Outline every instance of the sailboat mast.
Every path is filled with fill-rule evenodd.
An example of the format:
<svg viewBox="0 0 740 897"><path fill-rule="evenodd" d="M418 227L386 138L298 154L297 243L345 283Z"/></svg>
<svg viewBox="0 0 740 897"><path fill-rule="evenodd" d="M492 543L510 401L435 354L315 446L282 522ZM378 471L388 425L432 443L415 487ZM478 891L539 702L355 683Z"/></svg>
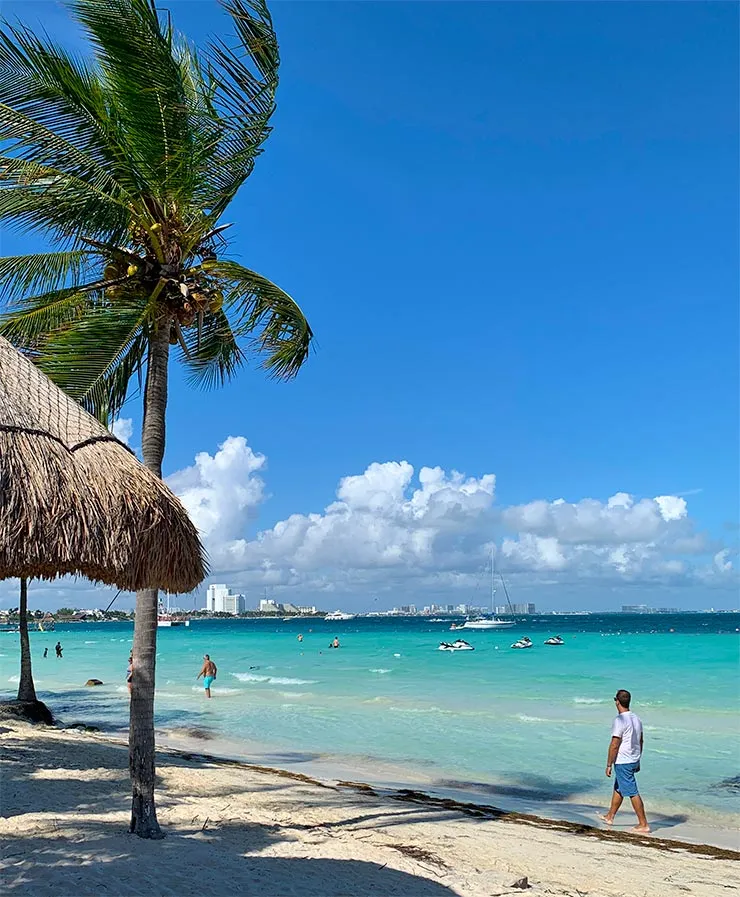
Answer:
<svg viewBox="0 0 740 897"><path fill-rule="evenodd" d="M494 549L492 545L491 552L491 614L494 615L495 582L495 562Z"/></svg>

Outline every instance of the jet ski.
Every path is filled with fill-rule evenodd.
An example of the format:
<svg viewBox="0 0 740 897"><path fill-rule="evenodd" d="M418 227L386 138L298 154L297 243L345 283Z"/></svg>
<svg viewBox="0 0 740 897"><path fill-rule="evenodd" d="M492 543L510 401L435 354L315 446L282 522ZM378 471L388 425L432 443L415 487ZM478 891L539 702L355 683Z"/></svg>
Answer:
<svg viewBox="0 0 740 897"><path fill-rule="evenodd" d="M524 636L512 644L510 648L519 649L529 648L533 647L533 643L529 637Z"/></svg>
<svg viewBox="0 0 740 897"><path fill-rule="evenodd" d="M556 646L565 644L563 638L559 636L551 637L544 641L544 645Z"/></svg>
<svg viewBox="0 0 740 897"><path fill-rule="evenodd" d="M470 651L475 650L474 647L464 640L459 639L451 643L445 642L440 643L438 650L443 651Z"/></svg>

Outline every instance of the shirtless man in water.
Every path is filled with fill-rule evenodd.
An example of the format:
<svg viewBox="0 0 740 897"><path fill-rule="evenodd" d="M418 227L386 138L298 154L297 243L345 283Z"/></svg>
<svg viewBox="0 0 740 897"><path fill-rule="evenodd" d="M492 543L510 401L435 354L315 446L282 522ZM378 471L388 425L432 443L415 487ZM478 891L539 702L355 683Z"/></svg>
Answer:
<svg viewBox="0 0 740 897"><path fill-rule="evenodd" d="M204 654L204 664L197 678L204 677L204 687L207 698L211 699L211 685L217 675L217 668L215 663L211 660L209 654Z"/></svg>

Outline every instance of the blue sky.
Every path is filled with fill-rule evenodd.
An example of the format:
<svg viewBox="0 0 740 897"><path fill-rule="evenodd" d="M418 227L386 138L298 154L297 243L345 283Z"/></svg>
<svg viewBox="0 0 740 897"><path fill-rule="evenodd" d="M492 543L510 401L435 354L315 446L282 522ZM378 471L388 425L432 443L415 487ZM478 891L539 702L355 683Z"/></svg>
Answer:
<svg viewBox="0 0 740 897"><path fill-rule="evenodd" d="M175 376L169 410L167 472L188 468L199 451L214 455L228 436L241 436L268 461L245 475L265 484L221 530L224 540L246 541L292 515L323 514L343 477L360 475L375 461L463 471L469 477L496 476L495 502L456 531L456 543L438 564L410 562L401 574L388 554L378 563L308 556L307 544L292 545L305 567L265 581L287 598L290 590L318 595L319 603L362 606L370 593L396 599L448 592L451 600L463 600L486 537L519 541L509 564L522 593L544 606L604 606L637 601L684 606L737 605L737 587L679 573L620 576L612 557L608 575L579 579L577 560L549 566L542 545L530 558L517 534L578 543L551 520L528 530L515 513L502 521L493 510L564 498L567 504L629 492L638 501L685 493L688 509L679 522L681 544L651 530L645 538L665 558L683 558L685 571L710 564L717 551L736 548L738 507L738 8L727 3L273 3L283 62L275 131L251 179L230 209L236 257L280 283L303 305L317 334L317 350L295 383L270 384L254 369L217 394L193 393ZM169 2L175 24L197 42L229 27L214 2ZM72 25L57 5L5 1L4 15L39 21L61 42L80 47ZM242 568L223 566L223 578L262 591L249 553ZM618 533L594 536L596 546L635 544ZM3 254L20 251L29 241L5 233ZM401 493L382 486L383 495L407 496L415 486L401 475ZM372 520L351 538L373 540L378 520ZM706 533L703 547L684 548L698 532ZM139 427L137 402L124 412Z"/></svg>

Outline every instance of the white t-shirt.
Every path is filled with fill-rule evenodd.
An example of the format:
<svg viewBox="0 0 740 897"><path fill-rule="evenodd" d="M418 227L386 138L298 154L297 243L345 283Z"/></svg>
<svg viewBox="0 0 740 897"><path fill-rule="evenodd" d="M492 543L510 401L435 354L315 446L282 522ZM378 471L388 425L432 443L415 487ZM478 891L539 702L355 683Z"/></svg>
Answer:
<svg viewBox="0 0 740 897"><path fill-rule="evenodd" d="M611 734L622 739L615 763L619 764L636 762L640 760L641 754L641 740L643 728L642 723L638 716L630 711L625 711L617 716L613 722Z"/></svg>

